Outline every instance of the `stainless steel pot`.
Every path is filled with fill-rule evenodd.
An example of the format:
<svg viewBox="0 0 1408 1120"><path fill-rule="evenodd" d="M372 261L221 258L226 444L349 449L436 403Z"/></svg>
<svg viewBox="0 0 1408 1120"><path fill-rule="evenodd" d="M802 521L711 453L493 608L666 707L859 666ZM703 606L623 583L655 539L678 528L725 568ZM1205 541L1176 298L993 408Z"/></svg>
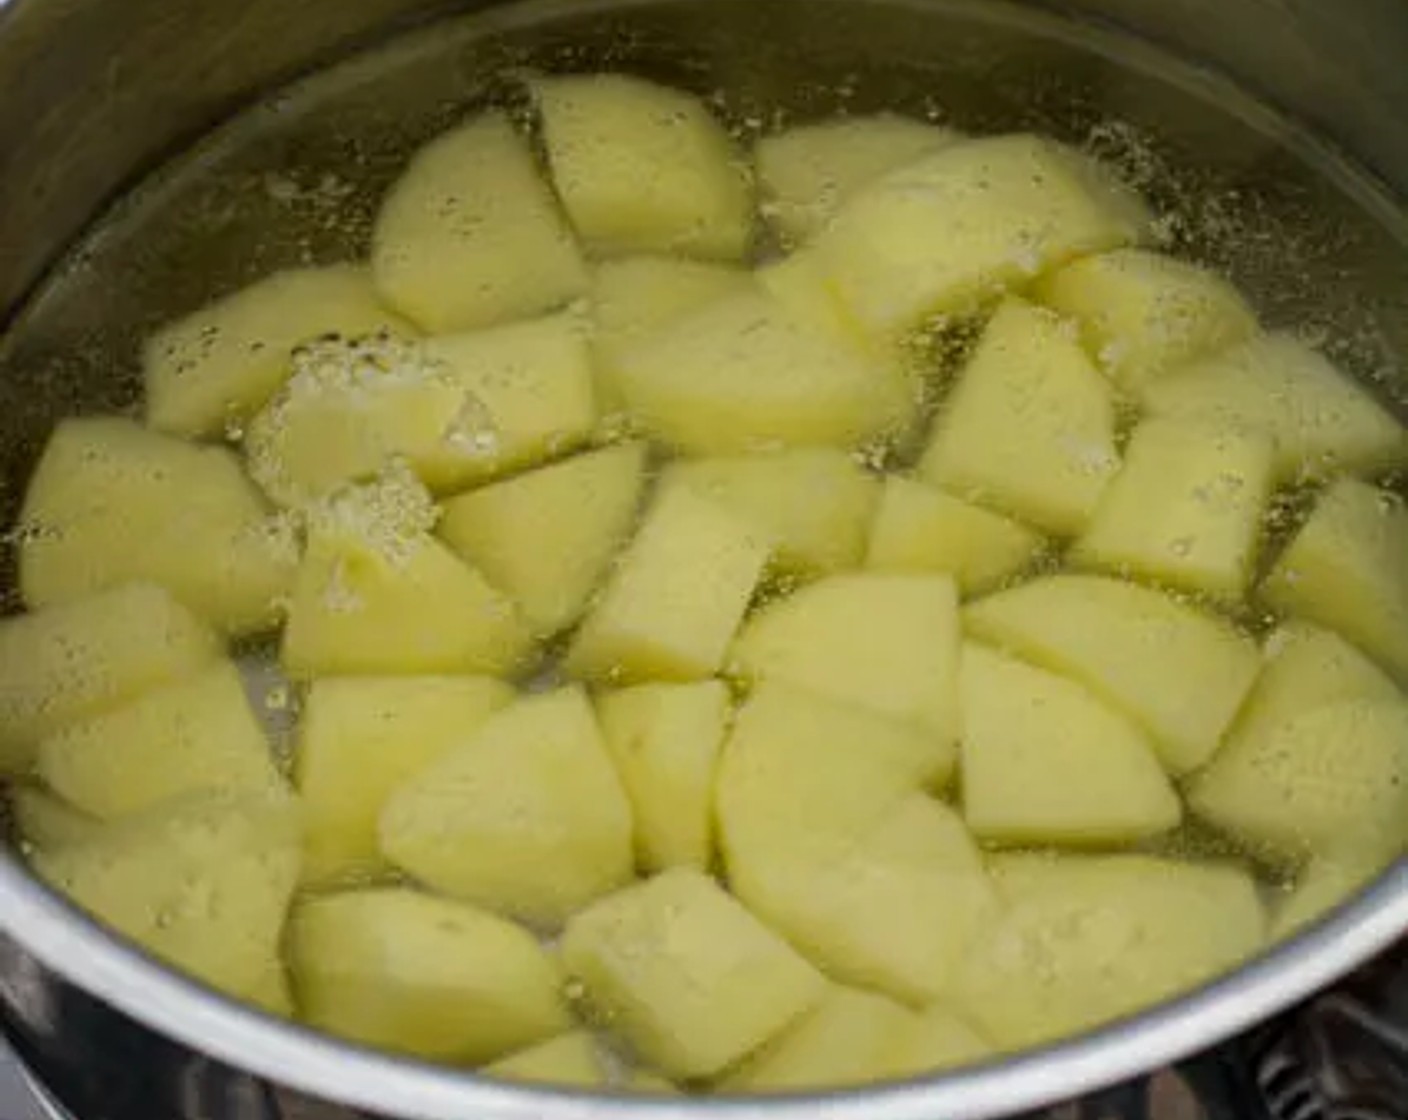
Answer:
<svg viewBox="0 0 1408 1120"><path fill-rule="evenodd" d="M251 97L358 44L437 15L438 0L246 0L0 0L0 317L18 328L0 348L0 512L7 516L34 450L58 414L131 398L131 342L155 318L181 310L243 275L326 249L289 217L214 205L263 166L316 174L353 158L370 190L385 182L407 144L474 99L490 63L571 64L605 60L728 91L736 103L825 107L850 87L861 101L940 104L971 127L1039 126L1104 146L1167 193L1184 218L1175 233L1189 247L1227 267L1259 298L1269 319L1314 319L1358 374L1388 381L1401 400L1408 344L1408 125L1408 9L1398 0L1170 0L1071 0L1076 15L1135 31L1084 30L1033 5L978 0L674 0L460 5L485 11L458 28L413 37L374 82L353 69L340 88L346 113L320 120L262 118L270 139L252 152L208 147L186 171L184 193L156 185L120 213L130 220L169 206L162 223L121 222L68 258L60 287L35 287L116 191ZM1399 866L1327 922L1212 986L1124 1023L1042 1052L946 1076L870 1091L760 1102L619 1101L511 1087L348 1047L226 1002L112 939L28 877L18 859L0 854L0 1017L11 1040L82 1120L286 1120L371 1113L410 1120L604 1120L609 1117L767 1116L775 1120L953 1120L1008 1115L1087 1092L1205 1048L1326 985L1408 931L1408 866ZM193 223L201 226L205 256L195 264L177 252ZM356 237L364 208L354 196L336 233ZM1140 40L1167 43L1207 67L1175 63ZM1174 192L1161 172L1179 168Z"/></svg>

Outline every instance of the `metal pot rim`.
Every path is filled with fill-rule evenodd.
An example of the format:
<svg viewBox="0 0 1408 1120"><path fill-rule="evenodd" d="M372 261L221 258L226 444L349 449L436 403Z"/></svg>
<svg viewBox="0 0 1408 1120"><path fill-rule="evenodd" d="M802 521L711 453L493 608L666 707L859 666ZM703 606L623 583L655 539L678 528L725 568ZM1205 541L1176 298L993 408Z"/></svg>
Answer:
<svg viewBox="0 0 1408 1120"><path fill-rule="evenodd" d="M1197 991L1099 1031L1043 1050L965 1070L885 1087L769 1100L617 1098L506 1085L346 1044L245 1007L177 974L105 931L39 882L14 857L0 857L0 927L41 962L96 997L168 1037L233 1066L327 1101L415 1120L600 1120L610 1116L639 1120L681 1120L702 1115L777 1120L987 1120L1067 1100L1188 1056L1275 1014L1329 984L1391 944L1408 929L1408 861L1401 861L1351 903L1296 937Z"/></svg>

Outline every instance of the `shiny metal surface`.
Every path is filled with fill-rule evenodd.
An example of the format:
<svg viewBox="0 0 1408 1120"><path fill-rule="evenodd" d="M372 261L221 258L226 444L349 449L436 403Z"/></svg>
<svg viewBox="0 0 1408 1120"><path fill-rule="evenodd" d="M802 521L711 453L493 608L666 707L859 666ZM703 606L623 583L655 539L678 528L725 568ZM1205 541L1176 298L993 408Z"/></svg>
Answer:
<svg viewBox="0 0 1408 1120"><path fill-rule="evenodd" d="M1041 1107L1196 1052L1319 989L1408 931L1408 867L1398 867L1331 921L1207 989L1124 1024L1036 1055L885 1090L758 1102L614 1100L487 1084L466 1075L360 1051L225 1002L111 939L29 878L19 861L0 854L0 1018L21 1053L81 1120L345 1120L365 1114L408 1120L603 1120L700 1116L822 1120L979 1120ZM1123 149L1128 135L1157 135L1132 154L1194 169L1199 185L1185 231L1189 247L1233 271L1273 323L1315 314L1360 375L1402 380L1400 356L1408 353L1408 222L1395 202L1216 77L1178 67L1151 78L1159 58L1120 38L1087 39L989 0L758 0L685 0L622 5L621 62L737 90L743 102L805 97L810 72L875 74L880 99L927 90L966 127L1044 127ZM114 191L254 92L388 28L418 21L438 7L432 0L223 4L210 0L0 0L0 321ZM261 167L211 149L195 167L196 190L148 193L141 205L167 218L169 245L117 232L84 248L81 276L31 304L14 339L0 347L0 512L53 418L78 406L118 405L131 398L131 340L155 317L181 310L253 269L323 248L275 236L269 258L249 258L253 218L237 211L210 221L235 183L256 182ZM1405 79L1408 36L1401 5L1364 0L1338 5L1333 21L1308 0L1221 0L1214 19L1205 0L1070 0L1070 4L1214 58L1252 87L1272 93L1408 193L1408 119L1389 100ZM353 120L330 139L290 119L267 146L316 182L349 147L372 152L364 168L373 184L397 166ZM410 52L403 83L374 89L386 115L406 115L422 132L469 97ZM567 45L605 38L616 24L594 0L543 3L563 16ZM194 222L209 234L211 266L195 268L176 251ZM519 5L479 5L503 12L504 34L517 33ZM466 47L455 65L471 73L483 58ZM1149 65L1143 77L1119 63Z"/></svg>

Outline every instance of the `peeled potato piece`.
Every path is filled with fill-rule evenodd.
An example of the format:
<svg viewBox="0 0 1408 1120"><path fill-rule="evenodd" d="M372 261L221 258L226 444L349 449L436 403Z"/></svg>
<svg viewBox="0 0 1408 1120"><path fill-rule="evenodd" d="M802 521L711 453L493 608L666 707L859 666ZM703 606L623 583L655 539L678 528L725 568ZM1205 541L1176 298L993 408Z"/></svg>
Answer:
<svg viewBox="0 0 1408 1120"><path fill-rule="evenodd" d="M636 516L645 480L645 449L637 444L595 451L452 498L444 503L438 534L457 553L513 599L529 624L539 633L550 636L576 621L605 577Z"/></svg>
<svg viewBox="0 0 1408 1120"><path fill-rule="evenodd" d="M963 648L960 695L963 718L962 761L964 820L980 840L1012 844L1094 844L1137 840L1175 828L1181 817L1181 805L1147 736L1128 718L1102 704L1079 684L969 642Z"/></svg>
<svg viewBox="0 0 1408 1120"><path fill-rule="evenodd" d="M162 589L148 584L130 584L92 596L0 621L0 675L6 683L0 694L0 771L17 772L29 766L40 739L74 723L112 709L149 691L179 680L218 660L223 650L219 639L199 620Z"/></svg>
<svg viewBox="0 0 1408 1120"><path fill-rule="evenodd" d="M1175 777L1197 768L1213 753L1259 671L1257 647L1226 622L1158 592L1099 576L1054 575L990 596L967 607L963 619L968 635L1056 672L1071 676L1141 724L1153 737L1163 764Z"/></svg>
<svg viewBox="0 0 1408 1120"><path fill-rule="evenodd" d="M27 855L90 840L103 829L104 823L66 803L60 798L35 785L15 784L8 788L8 806L14 822L16 837Z"/></svg>
<svg viewBox="0 0 1408 1120"><path fill-rule="evenodd" d="M556 965L528 931L478 908L402 888L383 888L309 897L296 908L290 923L289 952L302 1018L311 1025L352 1041L435 1060L478 1064L559 1034L571 1025L560 995L561 979Z"/></svg>
<svg viewBox="0 0 1408 1120"><path fill-rule="evenodd" d="M821 976L792 949L703 873L678 867L600 901L570 919L562 941L562 959L569 974L584 984L586 1001L595 1015L653 1066L673 1078L711 1077L768 1040L820 1000L826 990Z"/></svg>
<svg viewBox="0 0 1408 1120"><path fill-rule="evenodd" d="M975 940L954 987L953 1003L1000 1047L1016 1049L1079 1033L1193 987L1240 963L1262 947L1266 921L1252 878L1236 867L1131 856L1058 856L1004 856L993 869L1005 906Z"/></svg>
<svg viewBox="0 0 1408 1120"><path fill-rule="evenodd" d="M371 256L376 287L388 303L430 333L475 329L546 312L585 293L588 275L572 236L558 213L550 188L536 170L530 149L500 112L487 112L435 138L418 150L383 202L375 223Z"/></svg>
<svg viewBox="0 0 1408 1120"><path fill-rule="evenodd" d="M1033 296L1043 304L1080 322L1084 343L1102 370L1122 389L1131 393L1179 366L1251 337L1257 330L1257 318L1235 287L1220 275L1182 260L1144 250L1128 248L1080 258L1039 281Z"/></svg>
<svg viewBox="0 0 1408 1120"><path fill-rule="evenodd" d="M990 506L1057 535L1076 535L1086 527L1106 486L1120 466L1115 444L1115 409L1108 384L1086 356L1069 325L1053 313L1015 299L1002 303L985 329L954 390L942 408L919 468L922 479L966 498Z"/></svg>
<svg viewBox="0 0 1408 1120"><path fill-rule="evenodd" d="M579 689L567 688L522 698L489 718L476 731L401 784L384 805L379 824L380 847L389 861L436 890L542 926L555 926L590 901L628 882L632 874L632 825L630 805L615 772L588 701Z"/></svg>
<svg viewBox="0 0 1408 1120"><path fill-rule="evenodd" d="M146 420L156 430L197 439L235 431L268 401L293 371L292 351L319 338L334 335L349 339L387 332L410 337L415 329L380 303L366 268L340 265L277 272L161 328L143 345Z"/></svg>
<svg viewBox="0 0 1408 1120"><path fill-rule="evenodd" d="M296 563L296 550L286 532L266 518L265 508L232 452L153 432L123 418L66 419L55 431L30 482L21 516L20 585L27 604L33 608L64 602L133 581L156 582L223 631L238 634L261 630L277 620L279 599L289 591Z"/></svg>
<svg viewBox="0 0 1408 1120"><path fill-rule="evenodd" d="M687 93L622 74L589 74L549 78L533 83L548 158L557 192L576 230L592 248L605 253L640 252L674 252L733 261L744 257L751 237L752 205L750 185L725 129L699 99Z"/></svg>
<svg viewBox="0 0 1408 1120"><path fill-rule="evenodd" d="M1281 940L1292 936L1346 902L1386 867L1381 861L1352 856L1319 857L1312 859L1298 878L1293 889L1281 898L1274 910L1271 932L1271 940Z"/></svg>
<svg viewBox="0 0 1408 1120"><path fill-rule="evenodd" d="M568 1088L601 1089L607 1086L607 1077L593 1039L586 1031L574 1031L508 1056L482 1068L479 1072L484 1076L507 1081L543 1084Z"/></svg>
<svg viewBox="0 0 1408 1120"><path fill-rule="evenodd" d="M990 1043L979 1035L970 1024L943 1007L931 1004L901 1032L897 1043L883 1061L887 1075L896 1078L923 1075L980 1061L993 1055L994 1049Z"/></svg>
<svg viewBox="0 0 1408 1120"><path fill-rule="evenodd" d="M1321 494L1309 519L1279 558L1260 590L1269 604L1339 632L1379 662L1401 682L1408 681L1408 515L1401 498L1357 480L1345 478L1333 483Z"/></svg>

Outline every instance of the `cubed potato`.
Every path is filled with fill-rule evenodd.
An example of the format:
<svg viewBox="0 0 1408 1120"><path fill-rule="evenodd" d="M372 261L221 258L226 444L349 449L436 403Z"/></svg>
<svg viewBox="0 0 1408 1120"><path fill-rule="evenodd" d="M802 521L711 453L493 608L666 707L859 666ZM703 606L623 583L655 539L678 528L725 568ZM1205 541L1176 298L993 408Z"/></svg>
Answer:
<svg viewBox="0 0 1408 1120"><path fill-rule="evenodd" d="M1201 421L1152 419L1137 426L1125 451L1123 467L1105 490L1083 535L1078 539L1069 557L1074 563L1138 576L1222 600L1240 600L1252 575L1273 485L1274 443L1266 433L1224 428Z"/></svg>
<svg viewBox="0 0 1408 1120"><path fill-rule="evenodd" d="M163 585L185 605L227 633L242 634L265 629L277 620L280 600L291 587L298 550L284 527L266 517L265 507L232 452L153 432L123 418L66 419L53 433L28 488L22 513L19 555L21 592L31 608L66 602L133 581Z"/></svg>
<svg viewBox="0 0 1408 1120"><path fill-rule="evenodd" d="M83 812L41 787L31 784L13 784L8 789L8 805L21 850L28 854L50 850L71 844L84 842L96 836L104 827L103 822Z"/></svg>
<svg viewBox="0 0 1408 1120"><path fill-rule="evenodd" d="M645 480L646 448L632 444L591 452L445 501L438 534L451 548L515 601L527 622L539 634L552 635L576 621L607 574L611 563L627 538L636 516Z"/></svg>
<svg viewBox="0 0 1408 1120"><path fill-rule="evenodd" d="M892 474L886 478L870 529L864 567L877 572L904 573L949 573L963 596L973 596L995 589L1030 567L1046 546L1042 535L1020 523L954 497L925 484Z"/></svg>
<svg viewBox="0 0 1408 1120"><path fill-rule="evenodd" d="M604 1089L607 1085L607 1076L592 1036L584 1031L574 1031L516 1053L484 1067L479 1071L483 1076L508 1081L532 1083L579 1089Z"/></svg>
<svg viewBox="0 0 1408 1120"><path fill-rule="evenodd" d="M644 1070L634 1070L625 1081L615 1087L618 1091L631 1094L662 1096L682 1096L680 1090L673 1083L658 1075Z"/></svg>
<svg viewBox="0 0 1408 1120"><path fill-rule="evenodd" d="M721 666L729 644L747 608L767 562L767 547L748 523L716 504L685 489L664 492L651 506L636 537L621 558L567 653L565 668L574 676L625 683L656 679L683 681L711 677Z"/></svg>
<svg viewBox="0 0 1408 1120"><path fill-rule="evenodd" d="M776 1035L821 999L826 988L820 975L786 943L700 871L678 867L600 901L571 919L562 940L562 957L568 973L584 985L586 1002L594 1014L646 1061L670 1077L693 1078L716 1074Z"/></svg>
<svg viewBox="0 0 1408 1120"><path fill-rule="evenodd" d="M932 737L937 757L946 757L958 735L957 673L960 634L955 586L950 576L855 573L828 577L763 607L742 627L730 657L731 668L748 681L779 680L872 709L893 718L914 723Z"/></svg>
<svg viewBox="0 0 1408 1120"><path fill-rule="evenodd" d="M1109 385L1082 350L1069 324L1051 312L1017 300L1006 300L995 312L939 415L919 468L922 479L965 498L993 507L1055 535L1076 535L1086 527L1106 486L1120 467L1115 442L1116 415Z"/></svg>
<svg viewBox="0 0 1408 1120"><path fill-rule="evenodd" d="M345 892L305 898L292 913L288 943L301 1017L311 1026L356 1042L439 1061L479 1064L557 1035L572 1025L560 993L562 979L554 962L527 930L473 906L398 887Z"/></svg>
<svg viewBox="0 0 1408 1120"><path fill-rule="evenodd" d="M1084 343L1102 370L1124 391L1137 394L1141 388L1175 368L1247 339L1257 331L1256 316L1238 290L1226 278L1189 262L1145 250L1129 248L1080 258L1040 280L1033 296L1043 304L1078 321Z"/></svg>
<svg viewBox="0 0 1408 1120"><path fill-rule="evenodd" d="M969 642L963 648L960 695L963 723L961 762L964 819L979 840L1009 844L1081 845L1136 841L1174 828L1181 819L1181 803L1160 764L1151 740L1133 721L1099 701L1080 684Z"/></svg>
<svg viewBox="0 0 1408 1120"><path fill-rule="evenodd" d="M154 429L192 438L239 434L245 421L265 405L293 371L292 354L298 347L330 334L354 339L386 332L411 337L415 329L379 301L368 270L358 265L279 271L159 329L143 345L146 421Z"/></svg>
<svg viewBox="0 0 1408 1120"><path fill-rule="evenodd" d="M592 359L585 328L569 312L488 329L436 337L425 344L427 357L443 366L449 379L466 392L462 415L456 424L455 443L473 447L473 454L459 456L452 462L442 459L428 476L435 489L446 490L496 477L561 455L585 443L597 424Z"/></svg>
<svg viewBox="0 0 1408 1120"><path fill-rule="evenodd" d="M1273 606L1335 630L1373 657L1402 683L1408 680L1408 513L1401 498L1357 480L1345 478L1333 483L1319 498L1310 517L1278 559L1261 588L1261 595Z"/></svg>
<svg viewBox="0 0 1408 1120"><path fill-rule="evenodd" d="M861 1085L885 1079L890 1073L891 1056L918 1019L912 1011L886 997L863 990L833 986L819 1004L755 1053L719 1083L720 1090L732 1093L807 1091Z"/></svg>
<svg viewBox="0 0 1408 1120"><path fill-rule="evenodd" d="M1348 901L1387 867L1382 861L1368 859L1361 855L1313 858L1299 875L1293 888L1284 894L1274 906L1270 937L1278 942L1294 935Z"/></svg>
<svg viewBox="0 0 1408 1120"><path fill-rule="evenodd" d="M299 877L300 845L298 812L295 802L285 795L205 795L163 805L105 826L89 840L36 853L32 860L39 875L83 909L161 960L230 995L283 1014L288 1009L279 945L289 901Z"/></svg>
<svg viewBox="0 0 1408 1120"><path fill-rule="evenodd" d="M1029 133L972 139L947 146L874 180L843 203L828 228L813 242L826 257L828 273L843 299L870 329L880 334L907 329L936 314L967 313L992 296L1082 254L1115 248L1139 240L1149 220L1140 200L1115 183L1104 169L1078 152Z"/></svg>
<svg viewBox="0 0 1408 1120"><path fill-rule="evenodd" d="M808 240L826 226L844 201L881 176L961 138L954 131L928 122L885 112L852 117L841 117L793 127L759 140L754 151L764 216L794 243Z"/></svg>
<svg viewBox="0 0 1408 1120"><path fill-rule="evenodd" d="M433 889L542 926L555 926L593 899L630 881L633 873L631 808L602 739L589 702L579 689L569 688L522 698L486 720L479 729L401 784L384 804L378 832L383 853L393 863Z"/></svg>
<svg viewBox="0 0 1408 1120"><path fill-rule="evenodd" d="M994 1048L966 1021L945 1008L932 1004L912 1021L900 1035L896 1044L881 1061L888 1076L896 1078L917 1076L978 1062L994 1055Z"/></svg>
<svg viewBox="0 0 1408 1120"><path fill-rule="evenodd" d="M546 312L584 294L588 285L587 270L547 184L539 174L528 145L500 112L487 112L435 138L418 150L383 202L376 219L371 255L375 286L388 303L430 333L478 328Z"/></svg>
<svg viewBox="0 0 1408 1120"><path fill-rule="evenodd" d="M784 574L814 576L859 567L863 555L867 530L878 495L879 483L850 456L836 449L800 448L753 455L674 461L663 474L662 486L687 486L750 522L771 544L773 566Z"/></svg>
<svg viewBox="0 0 1408 1120"><path fill-rule="evenodd" d="M1195 779L1188 792L1189 806L1196 814L1273 858L1294 861L1313 854L1352 851L1387 860L1401 853L1408 838L1408 701L1350 700L1313 708L1277 724L1263 734L1233 738Z"/></svg>
<svg viewBox="0 0 1408 1120"><path fill-rule="evenodd" d="M993 871L1006 905L976 939L954 985L953 1004L1000 1048L1022 1048L1079 1033L1194 987L1239 964L1262 947L1266 923L1253 878L1235 866L1187 863L1141 856L1068 856L1028 855L999 859Z"/></svg>
<svg viewBox="0 0 1408 1120"><path fill-rule="evenodd" d="M488 717L511 702L515 694L509 686L486 676L410 676L402 677L331 677L313 681L300 710L293 775L302 800L305 824L305 878L316 882L367 874L386 866L379 849L378 822L383 805L396 787L464 740L472 737Z"/></svg>
<svg viewBox="0 0 1408 1120"><path fill-rule="evenodd" d="M689 454L722 454L809 445L855 446L904 431L917 402L904 371L877 360L871 351L846 343L760 286L713 302L674 319L621 350L616 378L630 414L649 432Z"/></svg>
<svg viewBox="0 0 1408 1120"><path fill-rule="evenodd" d="M1070 676L1140 723L1153 737L1164 767L1175 777L1195 769L1212 755L1257 675L1260 659L1256 645L1226 622L1158 592L1102 577L1057 574L987 597L965 608L963 621L968 635L1056 672Z"/></svg>
<svg viewBox="0 0 1408 1120"><path fill-rule="evenodd" d="M533 83L546 150L557 192L577 232L591 248L601 253L670 252L726 260L742 259L749 247L753 217L751 183L724 127L699 99L688 93L623 74L597 73L548 78Z"/></svg>
<svg viewBox="0 0 1408 1120"><path fill-rule="evenodd" d="M16 773L29 767L40 740L78 721L113 709L151 689L172 683L219 659L223 648L216 634L162 589L150 584L130 584L97 595L0 621L0 677L6 684L0 695L0 772Z"/></svg>
<svg viewBox="0 0 1408 1120"><path fill-rule="evenodd" d="M597 698L597 713L605 742L633 808L637 863L649 872L676 866L692 866L706 871L711 864L714 850L714 796L716 767L732 711L727 687L717 680L684 684L648 684L607 692Z"/></svg>
<svg viewBox="0 0 1408 1120"><path fill-rule="evenodd" d="M180 796L203 791L267 791L283 786L263 728L251 709L240 674L230 662L215 662L208 668L172 684L145 693L124 706L71 725L42 741L37 753L37 772L50 788L78 808L98 818L109 819L140 811Z"/></svg>
<svg viewBox="0 0 1408 1120"><path fill-rule="evenodd" d="M1281 481L1303 475L1324 475L1340 470L1369 475L1408 462L1408 442L1401 424L1372 395L1318 352L1289 333L1273 332L1233 345L1148 384L1142 394L1144 407L1150 415L1205 420L1268 432L1275 440L1277 475Z"/></svg>

